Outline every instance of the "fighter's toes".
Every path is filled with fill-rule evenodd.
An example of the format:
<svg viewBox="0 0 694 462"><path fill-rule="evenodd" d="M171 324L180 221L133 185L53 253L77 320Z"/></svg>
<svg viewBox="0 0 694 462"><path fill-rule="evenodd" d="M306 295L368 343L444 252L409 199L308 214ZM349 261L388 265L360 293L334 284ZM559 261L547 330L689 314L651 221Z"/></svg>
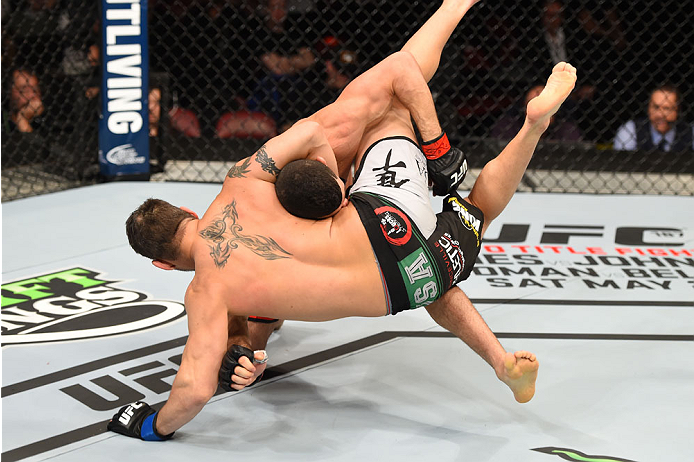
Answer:
<svg viewBox="0 0 694 462"><path fill-rule="evenodd" d="M514 356L518 359L526 359L530 361L536 361L536 357L533 353L526 351L515 351Z"/></svg>

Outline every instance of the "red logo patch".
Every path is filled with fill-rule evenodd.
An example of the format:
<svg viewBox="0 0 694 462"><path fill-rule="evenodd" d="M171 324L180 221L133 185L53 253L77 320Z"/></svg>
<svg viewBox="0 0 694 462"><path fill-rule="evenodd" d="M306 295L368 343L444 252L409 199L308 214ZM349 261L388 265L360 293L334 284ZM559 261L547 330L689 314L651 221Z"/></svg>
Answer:
<svg viewBox="0 0 694 462"><path fill-rule="evenodd" d="M379 218L382 231L387 241L394 245L401 246L409 242L412 232L410 221L402 212L392 207L386 206L378 208L374 211Z"/></svg>

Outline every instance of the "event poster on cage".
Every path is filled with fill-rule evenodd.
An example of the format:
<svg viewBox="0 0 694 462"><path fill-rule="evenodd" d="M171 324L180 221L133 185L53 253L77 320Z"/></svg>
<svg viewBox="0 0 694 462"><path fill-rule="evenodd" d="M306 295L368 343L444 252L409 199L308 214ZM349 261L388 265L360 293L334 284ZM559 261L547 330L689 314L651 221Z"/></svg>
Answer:
<svg viewBox="0 0 694 462"><path fill-rule="evenodd" d="M144 175L149 174L149 166L148 79L147 1L134 0L102 0L102 70L101 101L102 111L99 126L99 159L101 174L109 178Z"/></svg>

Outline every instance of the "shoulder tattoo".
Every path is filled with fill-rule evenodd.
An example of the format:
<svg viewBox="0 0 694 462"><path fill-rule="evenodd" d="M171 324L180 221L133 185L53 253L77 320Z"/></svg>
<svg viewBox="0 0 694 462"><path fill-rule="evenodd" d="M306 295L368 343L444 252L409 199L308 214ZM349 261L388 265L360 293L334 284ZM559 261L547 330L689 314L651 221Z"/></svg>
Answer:
<svg viewBox="0 0 694 462"><path fill-rule="evenodd" d="M255 155L255 159L261 166L262 170L274 176L278 175L280 171L276 166L274 160L268 155L265 144L258 149Z"/></svg>
<svg viewBox="0 0 694 462"><path fill-rule="evenodd" d="M230 204L226 205L220 215L208 226L198 234L207 241L210 249L210 254L219 269L224 268L228 261L231 251L238 248L239 244L247 248L257 255L267 260L272 260L284 258L290 258L292 254L286 251L270 237L258 235L245 235L240 232L244 229L239 225L235 199Z"/></svg>
<svg viewBox="0 0 694 462"><path fill-rule="evenodd" d="M245 178L245 174L249 172L248 168L250 163L250 157L245 159L238 161L235 165L231 167L227 174L227 177L232 178Z"/></svg>

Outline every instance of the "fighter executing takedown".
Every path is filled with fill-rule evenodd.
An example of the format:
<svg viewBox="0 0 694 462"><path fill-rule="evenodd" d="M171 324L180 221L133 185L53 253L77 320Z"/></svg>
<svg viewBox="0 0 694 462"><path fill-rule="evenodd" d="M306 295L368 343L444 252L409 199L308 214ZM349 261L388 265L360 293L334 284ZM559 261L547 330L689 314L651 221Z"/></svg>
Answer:
<svg viewBox="0 0 694 462"><path fill-rule="evenodd" d="M253 382L264 366L252 366L249 355L233 355L231 345L247 334L247 315L310 321L318 321L350 316L381 316L424 306L436 322L459 337L493 367L498 378L508 385L518 402L527 402L534 395L538 366L535 356L527 351L506 352L457 284L469 275L480 248L480 241L491 220L498 216L511 198L550 119L570 93L576 82L576 69L566 63L557 63L542 93L528 104L525 124L506 148L483 168L466 200L455 193L465 167L459 151L451 150L439 126L427 84L437 68L443 45L475 0L447 0L402 49L353 81L335 102L271 140L250 157L237 163L228 173L221 191L201 218L189 210L150 198L129 217L126 230L132 247L162 269L195 270L195 275L185 294L189 336L168 401L157 413L142 401L122 408L109 425L110 430L147 440L165 440L197 414L217 390L220 366L237 360L233 388L238 389ZM334 173L347 172L355 152L358 169L349 196L329 218L311 221L288 213L278 200L274 182L286 164L299 159L318 159ZM434 172L435 189L447 191L442 212L436 215L430 207L427 185L427 167ZM434 140L418 148L410 118L414 119L423 140ZM335 174L333 180L344 194L344 184Z"/></svg>

